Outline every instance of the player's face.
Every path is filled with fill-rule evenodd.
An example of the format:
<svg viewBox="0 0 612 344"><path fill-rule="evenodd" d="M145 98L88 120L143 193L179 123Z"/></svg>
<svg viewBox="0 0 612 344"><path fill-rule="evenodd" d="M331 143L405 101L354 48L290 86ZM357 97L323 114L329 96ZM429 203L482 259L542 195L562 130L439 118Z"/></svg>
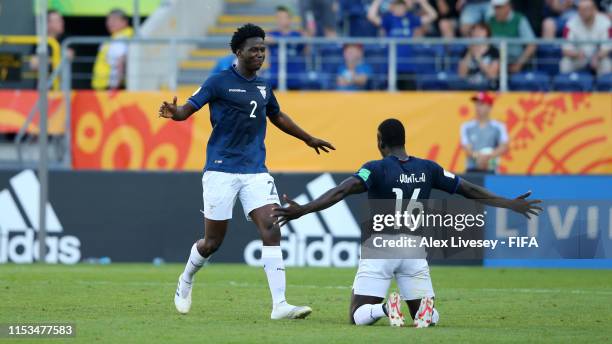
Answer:
<svg viewBox="0 0 612 344"><path fill-rule="evenodd" d="M248 70L257 71L262 67L265 57L266 47L264 43L264 40L259 37L254 37L246 40L244 45L242 49L238 51L238 57L240 60Z"/></svg>

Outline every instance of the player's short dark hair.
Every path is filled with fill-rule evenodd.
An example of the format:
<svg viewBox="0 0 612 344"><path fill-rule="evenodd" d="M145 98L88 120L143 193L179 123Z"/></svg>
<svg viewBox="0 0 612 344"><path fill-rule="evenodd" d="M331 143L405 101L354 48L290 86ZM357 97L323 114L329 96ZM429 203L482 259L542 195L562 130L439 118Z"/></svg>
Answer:
<svg viewBox="0 0 612 344"><path fill-rule="evenodd" d="M254 24L248 23L238 28L234 33L231 40L230 45L232 52L235 54L242 48L246 40L250 38L259 37L265 40L265 31L260 27Z"/></svg>
<svg viewBox="0 0 612 344"><path fill-rule="evenodd" d="M405 144L405 130L403 124L399 120L391 118L385 120L378 126L378 130L381 136L382 144L388 147L403 147Z"/></svg>
<svg viewBox="0 0 612 344"><path fill-rule="evenodd" d="M61 15L61 14L58 10L54 9L49 9L47 12L47 16L49 16L53 14L56 14Z"/></svg>
<svg viewBox="0 0 612 344"><path fill-rule="evenodd" d="M403 5L407 6L406 2L404 1L406 0L393 0L391 3L394 5Z"/></svg>

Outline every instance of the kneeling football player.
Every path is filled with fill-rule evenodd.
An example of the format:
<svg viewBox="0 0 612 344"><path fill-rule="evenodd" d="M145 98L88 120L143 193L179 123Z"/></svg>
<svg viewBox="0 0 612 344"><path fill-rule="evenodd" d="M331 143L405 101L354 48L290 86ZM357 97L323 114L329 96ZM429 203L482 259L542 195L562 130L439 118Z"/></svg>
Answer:
<svg viewBox="0 0 612 344"><path fill-rule="evenodd" d="M281 226L306 214L326 209L350 195L367 192L370 200L406 198L413 199L428 199L432 189L438 189L452 194L456 193L487 205L510 209L525 216L538 215L541 208L536 205L541 200L527 200L530 191L514 199L509 199L498 196L447 171L433 161L421 159L407 155L405 147L405 129L398 119L388 119L379 124L377 136L378 147L383 159L367 162L358 172L310 203L300 205L283 196L289 206L275 208L273 214ZM357 325L369 325L384 317L388 316L391 326L404 326L404 317L401 311L401 299L407 303L415 327L426 327L438 323L439 315L434 306L434 292L426 259L365 259L361 258L354 282L350 310L350 322ZM391 293L386 302L383 302L393 278L395 278L401 294ZM402 173L407 175L426 176L411 183L400 183Z"/></svg>

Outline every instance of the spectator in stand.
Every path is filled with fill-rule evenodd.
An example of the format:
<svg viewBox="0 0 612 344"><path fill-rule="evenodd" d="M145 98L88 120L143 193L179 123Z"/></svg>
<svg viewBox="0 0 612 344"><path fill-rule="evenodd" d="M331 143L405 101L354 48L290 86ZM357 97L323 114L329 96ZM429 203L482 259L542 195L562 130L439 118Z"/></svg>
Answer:
<svg viewBox="0 0 612 344"><path fill-rule="evenodd" d="M128 43L116 40L131 38L133 35L133 30L129 25L129 21L128 17L124 11L119 9L113 9L108 15L106 19L106 25L107 29L111 35L112 41L107 43L100 45L93 68L92 87L97 90L116 89L121 89L125 88L125 71L128 49Z"/></svg>
<svg viewBox="0 0 612 344"><path fill-rule="evenodd" d="M368 18L375 26L382 27L387 37L402 38L413 38L417 30L421 29L422 25L428 25L437 19L437 13L426 0L416 0L425 14L421 16L416 15L408 11L413 7L413 0L393 0L390 7L390 12L380 15L379 10L382 0L374 0L368 12ZM403 90L412 90L416 88L416 84L414 79L415 67L411 62L412 50L410 45L402 44L397 45L397 57L398 89Z"/></svg>
<svg viewBox="0 0 612 344"><path fill-rule="evenodd" d="M339 0L339 11L340 11L344 35L352 37L372 37L377 35L377 29L367 18L367 10L370 4L371 0Z"/></svg>
<svg viewBox="0 0 612 344"><path fill-rule="evenodd" d="M56 10L51 9L47 13L47 22L48 36L56 39L60 44L62 40L63 42L65 31L65 24L64 19L61 13Z"/></svg>
<svg viewBox="0 0 612 344"><path fill-rule="evenodd" d="M490 0L457 0L455 7L458 12L460 12L460 31L463 37L468 37L470 34L472 26L478 23L483 22L492 14Z"/></svg>
<svg viewBox="0 0 612 344"><path fill-rule="evenodd" d="M59 11L51 9L47 13L47 21L48 37L53 38L61 45L62 42L65 38L65 30L64 19L62 15ZM30 68L33 70L38 70L39 61L37 56L33 55L30 60ZM71 48L69 48L67 54L68 58L71 59L74 57L74 50Z"/></svg>
<svg viewBox="0 0 612 344"><path fill-rule="evenodd" d="M612 65L610 55L612 48L612 44L608 43L599 45L590 43L578 44L567 43L563 47L563 57L560 64L561 73L567 73L587 69L600 75L606 74L612 72ZM593 0L580 0L578 6L578 15L569 20L564 31L564 38L570 40L601 40L610 42L612 38L612 31L610 19L605 14L599 13Z"/></svg>
<svg viewBox="0 0 612 344"><path fill-rule="evenodd" d="M353 44L347 44L344 48L344 65L339 68L336 82L337 82L337 90L362 90L366 89L369 80L373 72L371 66L363 62L363 49L361 45Z"/></svg>
<svg viewBox="0 0 612 344"><path fill-rule="evenodd" d="M312 37L315 36L336 37L336 13L334 0L299 0L299 4L303 27L305 34Z"/></svg>
<svg viewBox="0 0 612 344"><path fill-rule="evenodd" d="M471 98L475 105L476 114L476 118L463 124L460 130L461 144L467 156L466 167L468 172L475 172L496 173L498 165L498 159L508 151L508 134L505 125L498 121L491 119L491 112L495 99L494 95L487 92L480 92Z"/></svg>
<svg viewBox="0 0 612 344"><path fill-rule="evenodd" d="M458 74L473 88L493 90L497 88L500 64L499 63L499 51L493 45L487 44L475 44L469 46L464 56L459 64ZM487 25L480 23L472 27L471 33L470 37L476 39L485 39L490 37L490 31Z"/></svg>
<svg viewBox="0 0 612 344"><path fill-rule="evenodd" d="M509 0L491 0L494 10L494 15L490 17L487 23L490 29L492 37L499 38L517 38L531 40L536 38L531 26L525 16L515 11L513 11ZM534 54L536 50L536 44L528 44L524 46L517 44L508 44L508 54L509 72L514 73L521 72Z"/></svg>
<svg viewBox="0 0 612 344"><path fill-rule="evenodd" d="M449 39L454 38L456 35L457 26L458 22L459 14L456 7L458 0L430 0L430 2L437 12L439 16L437 23L437 28L441 37Z"/></svg>
<svg viewBox="0 0 612 344"><path fill-rule="evenodd" d="M545 10L548 14L542 23L542 38L549 39L553 39L561 36L564 28L568 20L576 14L576 7L575 9L576 0L546 0Z"/></svg>
<svg viewBox="0 0 612 344"><path fill-rule="evenodd" d="M277 43L278 38L284 37L287 38L298 38L302 37L302 32L293 29L292 24L292 15L289 9L283 5L276 8L276 28L266 34L266 42L269 46L269 55L270 70L269 68L270 77L273 87L277 87L278 83L279 63L279 49ZM287 87L291 89L296 89L300 88L301 84L300 80L305 72L305 65L303 59L305 48L303 44L287 44Z"/></svg>

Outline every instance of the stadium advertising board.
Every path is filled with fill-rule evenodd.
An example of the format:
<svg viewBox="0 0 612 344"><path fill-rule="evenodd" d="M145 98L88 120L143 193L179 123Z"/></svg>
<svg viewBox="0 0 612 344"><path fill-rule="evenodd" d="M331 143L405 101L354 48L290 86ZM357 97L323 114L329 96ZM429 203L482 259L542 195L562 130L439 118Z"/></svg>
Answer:
<svg viewBox="0 0 612 344"><path fill-rule="evenodd" d="M201 173L191 172L174 173L130 172L52 171L50 175L50 195L47 207L48 251L47 262L70 264L108 256L113 262L150 262L157 258L173 262L183 262L190 246L203 235ZM287 266L333 266L344 267L357 265L360 249L361 222L366 199L364 195L354 196L319 214L308 215L282 228L282 245ZM34 171L0 171L0 262L31 263L37 259L38 181ZM254 225L243 216L241 205L238 201L228 234L221 249L215 253L213 261L260 265L261 243ZM350 174L273 174L278 190L301 204L314 199L346 178ZM475 182L479 181L477 176L470 179Z"/></svg>
<svg viewBox="0 0 612 344"><path fill-rule="evenodd" d="M50 175L50 200L47 206L48 252L47 260L52 263L71 264L91 258L107 257L116 262L145 262L160 258L166 261L184 262L186 250L203 232L201 174L194 172L132 172L52 171ZM600 185L612 185L612 178L603 176L551 176L543 177L487 176L485 186L502 195L511 196L528 186L533 189L535 195L544 199L544 213L535 220L528 221L503 209L487 209L485 231L461 230L461 240L498 241L496 249L476 248L469 250L428 250L430 258L437 262L454 263L479 263L484 254L486 266L599 267L612 267L612 194ZM319 214L311 214L282 227L282 245L287 266L356 266L361 251L360 240L367 207L365 196L354 196ZM4 171L0 173L0 262L31 263L37 259L38 181L34 172L27 171ZM260 265L261 243L254 225L245 219L238 201L224 246L214 255L214 261ZM278 190L299 203L306 203L339 183L350 174L274 174ZM470 180L477 183L481 177L472 175ZM431 238L441 242L447 239L438 237ZM442 194L434 194L432 198L443 198ZM453 196L449 200L458 200L460 196ZM563 189L559 185L572 186Z"/></svg>
<svg viewBox="0 0 612 344"><path fill-rule="evenodd" d="M36 104L38 97L37 92L30 90L0 90L0 133L16 133L25 122L30 112ZM49 119L48 128L48 132L53 135L64 134L66 120L63 96L60 92L50 92L48 102L48 115ZM33 118L31 123L27 130L28 133L38 133L38 128L39 118L38 113Z"/></svg>
<svg viewBox="0 0 612 344"><path fill-rule="evenodd" d="M470 100L472 93L463 92L441 93L404 93L368 92L367 96L357 93L289 92L276 95L283 110L303 127L330 141L338 148L338 155L318 156L303 147L301 143L272 127L267 132L267 165L273 171L296 172L352 172L364 162L378 157L375 129L380 122L392 115L406 123L407 149L411 154L436 161L449 171L460 172L465 170L465 157L460 145L460 124L474 118L474 107ZM172 99L173 93L155 92L142 92L98 93L79 90L73 98L73 152L74 168L116 170L128 169L201 170L205 157L204 146L211 130L207 106L187 121L178 123L157 118L158 108L162 101ZM493 109L492 117L506 124L510 139L509 153L501 157L500 172L512 174L612 174L612 95L604 93L508 93L499 96ZM184 91L178 94L179 102L186 100L192 93ZM362 157L362 161L355 161L355 157Z"/></svg>
<svg viewBox="0 0 612 344"><path fill-rule="evenodd" d="M323 156L314 155L297 141L274 128L267 130L267 163L270 170L288 172L353 172L363 161L356 162L354 156L360 156L365 160L377 158L374 128L390 114L407 123L407 147L411 154L435 160L448 170L457 172L464 171L464 155L460 147L460 125L474 117L474 109L470 101L471 93L387 93L369 92L367 97L352 93L289 92L276 95L283 109L305 128L331 140L342 154ZM172 99L173 94L166 92L112 92L74 91L72 101L73 168L79 169L130 170L177 170L200 171L205 159L205 141L211 130L207 106L189 120L178 123L157 118L157 110L162 101ZM604 93L508 93L499 96L492 113L493 118L506 124L510 138L509 152L500 161L500 171L509 174L612 174L612 95ZM0 91L0 132L16 132L25 120L37 98L35 91ZM65 114L61 93L50 93L50 133L59 134L64 132ZM178 92L179 101L187 100L191 92ZM37 132L37 115L28 131ZM374 110L371 103L378 104Z"/></svg>
<svg viewBox="0 0 612 344"><path fill-rule="evenodd" d="M535 195L543 200L542 206L544 210L539 217L529 220L522 218L503 209L490 209L487 220L488 226L486 233L487 239L506 238L515 238L513 243L493 251L487 251L484 262L485 266L611 268L612 268L612 186L612 176L486 176L484 186L501 195L509 196L528 186L532 187ZM530 246L531 238L535 238L539 247Z"/></svg>

